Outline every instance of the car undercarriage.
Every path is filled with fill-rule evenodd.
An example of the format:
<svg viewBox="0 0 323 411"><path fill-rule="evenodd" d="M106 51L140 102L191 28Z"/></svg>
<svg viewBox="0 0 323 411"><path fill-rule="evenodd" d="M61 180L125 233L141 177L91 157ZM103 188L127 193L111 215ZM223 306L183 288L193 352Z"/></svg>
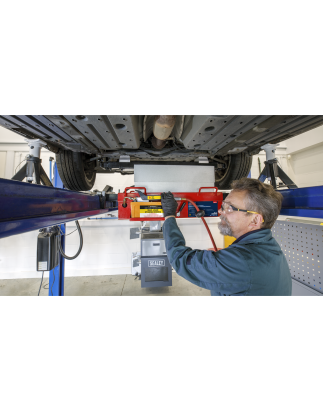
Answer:
<svg viewBox="0 0 323 411"><path fill-rule="evenodd" d="M232 181L247 176L251 168L252 156L258 153L266 143L276 144L310 130L323 124L323 116L263 115L113 115L48 115L44 116L34 115L2 115L0 119L0 125L29 139L39 139L46 143L48 149L55 153L59 173L66 188L78 191L90 190L94 185L96 173L111 173L132 174L135 164L211 165L215 167L215 185L221 189L229 189Z"/></svg>

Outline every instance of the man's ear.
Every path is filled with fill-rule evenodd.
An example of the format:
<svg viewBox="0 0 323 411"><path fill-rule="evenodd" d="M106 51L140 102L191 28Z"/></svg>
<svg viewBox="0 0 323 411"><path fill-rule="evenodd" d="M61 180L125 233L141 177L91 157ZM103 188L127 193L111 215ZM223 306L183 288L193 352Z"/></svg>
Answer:
<svg viewBox="0 0 323 411"><path fill-rule="evenodd" d="M253 228L258 227L260 228L262 224L263 220L263 217L259 214L253 214L252 218L249 225L253 227Z"/></svg>

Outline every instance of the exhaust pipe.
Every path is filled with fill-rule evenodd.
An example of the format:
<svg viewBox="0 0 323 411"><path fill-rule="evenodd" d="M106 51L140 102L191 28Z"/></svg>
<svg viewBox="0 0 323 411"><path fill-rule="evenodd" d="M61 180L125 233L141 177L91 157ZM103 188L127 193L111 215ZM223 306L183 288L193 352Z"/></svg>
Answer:
<svg viewBox="0 0 323 411"><path fill-rule="evenodd" d="M166 145L166 141L169 137L175 125L176 117L177 116L167 115L163 115L159 116L156 116L156 118L154 122L153 131L154 136L152 138L152 142L153 146L157 149L161 149Z"/></svg>

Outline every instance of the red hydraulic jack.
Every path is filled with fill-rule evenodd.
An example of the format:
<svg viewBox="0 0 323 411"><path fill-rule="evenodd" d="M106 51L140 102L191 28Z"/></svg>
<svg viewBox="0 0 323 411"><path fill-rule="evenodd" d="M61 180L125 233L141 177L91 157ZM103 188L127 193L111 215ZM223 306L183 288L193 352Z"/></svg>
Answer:
<svg viewBox="0 0 323 411"><path fill-rule="evenodd" d="M154 192L148 194L145 187L126 187L124 192L118 194L118 219L122 220L125 219L132 221L161 221L165 220L161 204L161 193ZM218 217L218 209L222 207L223 195L216 187L201 187L198 192L173 192L176 201L178 201L178 208L176 212L176 218L189 218L200 217L205 225L212 242L215 251L218 251L215 243L204 217ZM203 189L214 189L214 192L202 192Z"/></svg>

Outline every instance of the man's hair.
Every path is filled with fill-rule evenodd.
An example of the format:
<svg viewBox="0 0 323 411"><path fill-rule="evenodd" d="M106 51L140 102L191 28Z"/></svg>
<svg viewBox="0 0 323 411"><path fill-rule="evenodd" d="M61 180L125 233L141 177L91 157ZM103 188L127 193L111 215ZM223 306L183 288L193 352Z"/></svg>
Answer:
<svg viewBox="0 0 323 411"><path fill-rule="evenodd" d="M271 228L274 224L280 212L282 204L283 197L281 194L274 190L273 186L263 183L256 179L246 178L242 178L242 179L234 181L231 186L233 190L242 191L247 191L246 198L247 196L246 206L249 211L254 211L262 215L264 220L262 224L262 228Z"/></svg>

